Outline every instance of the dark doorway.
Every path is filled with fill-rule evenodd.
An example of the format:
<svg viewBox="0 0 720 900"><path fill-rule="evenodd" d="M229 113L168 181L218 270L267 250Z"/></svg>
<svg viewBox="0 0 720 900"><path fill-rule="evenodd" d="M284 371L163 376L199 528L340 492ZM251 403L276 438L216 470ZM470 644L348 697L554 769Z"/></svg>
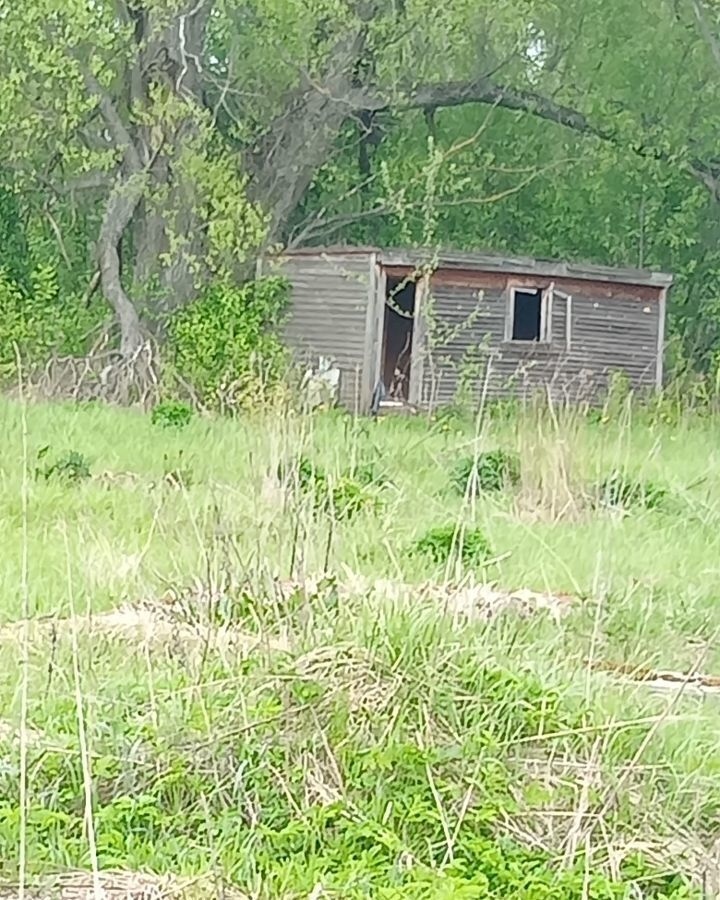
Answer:
<svg viewBox="0 0 720 900"><path fill-rule="evenodd" d="M542 318L542 290L515 290L513 294L513 319L512 340L523 341L537 341L541 340Z"/></svg>
<svg viewBox="0 0 720 900"><path fill-rule="evenodd" d="M382 364L382 378L389 398L399 400L408 400L414 320L416 283L405 278L388 278L385 308Z"/></svg>

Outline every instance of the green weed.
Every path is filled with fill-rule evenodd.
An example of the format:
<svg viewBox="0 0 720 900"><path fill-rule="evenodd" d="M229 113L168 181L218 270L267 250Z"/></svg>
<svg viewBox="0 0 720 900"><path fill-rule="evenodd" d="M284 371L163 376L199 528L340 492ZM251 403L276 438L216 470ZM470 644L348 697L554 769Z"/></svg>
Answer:
<svg viewBox="0 0 720 900"><path fill-rule="evenodd" d="M461 528L454 524L432 528L425 533L415 544L414 548L416 553L429 556L435 563L446 563L458 557L465 565L478 565L492 558L493 554L488 539L480 528Z"/></svg>
<svg viewBox="0 0 720 900"><path fill-rule="evenodd" d="M53 479L60 479L70 482L78 482L91 478L91 463L85 455L77 451L70 451L58 457L51 463L36 468L36 477L49 481ZM38 462L44 460L50 448L46 446L38 452L37 457Z"/></svg>
<svg viewBox="0 0 720 900"><path fill-rule="evenodd" d="M173 401L164 401L157 404L153 409L151 415L151 420L154 425L167 428L182 428L188 425L192 419L193 415L193 411L191 407L184 403Z"/></svg>
<svg viewBox="0 0 720 900"><path fill-rule="evenodd" d="M720 547L720 458L715 417L682 417L668 424L621 413L600 428L573 414L517 406L486 422L494 444L529 461L522 485L597 485L610 472L645 486L693 485L677 503L661 502L662 515L609 516L587 503L578 516L541 516L479 490L470 509L459 491L448 491L448 445L477 439L472 423L459 423L460 441L421 419L368 422L337 413L308 417L250 412L242 419L207 419L199 429L154 428L149 416L96 405L17 405L5 399L0 406L5 451L0 462L0 667L10 675L0 682L0 866L4 882L19 881L22 678L26 678L28 737L26 867L31 880L75 867L89 869L84 759L90 763L90 799L100 868L176 873L259 897L449 897L688 898L701 896L704 863L697 848L709 846L719 814L718 706L711 692L657 692L588 662L614 662L682 672L720 673L716 562ZM496 614L478 599L489 576L503 589L572 594L565 618L509 606ZM52 446L36 462L39 480L23 496L25 427L29 447ZM28 664L18 665L18 623L30 611ZM614 484L609 496L626 504L648 493ZM85 470L132 475L132 481L72 475ZM82 448L83 465L70 466L63 447ZM642 461L642 479L626 475ZM188 490L152 490L166 482Z"/></svg>
<svg viewBox="0 0 720 900"><path fill-rule="evenodd" d="M648 509L656 509L662 506L668 497L667 489L650 481L642 481L630 477L619 471L615 471L600 482L596 487L594 493L600 506L619 507L628 510L637 507L642 507Z"/></svg>
<svg viewBox="0 0 720 900"><path fill-rule="evenodd" d="M458 460L454 467L452 475L452 481L457 491L464 496L469 493L477 495L482 492L498 492L516 486L520 479L520 459L518 454L498 449L492 451L484 452L475 457L464 457Z"/></svg>

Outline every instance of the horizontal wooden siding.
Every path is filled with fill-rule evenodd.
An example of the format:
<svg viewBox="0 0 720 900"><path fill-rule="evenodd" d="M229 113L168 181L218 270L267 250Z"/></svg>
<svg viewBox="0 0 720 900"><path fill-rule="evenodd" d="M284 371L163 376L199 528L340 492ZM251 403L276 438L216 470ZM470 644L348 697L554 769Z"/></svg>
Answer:
<svg viewBox="0 0 720 900"><path fill-rule="evenodd" d="M359 408L363 385L370 271L370 255L348 254L347 256L309 257L298 256L285 258L280 270L291 282L291 308L284 335L299 364L315 364L320 356L331 357L341 370L341 403L351 409Z"/></svg>
<svg viewBox="0 0 720 900"><path fill-rule="evenodd" d="M427 320L421 397L423 406L436 406L456 402L459 392L478 398L484 393L488 398L515 395L526 398L542 389L558 400L598 399L605 393L612 371L624 371L635 390L650 389L655 385L660 312L659 291L615 285L555 280L556 290L573 295L570 308L570 346L567 342L568 302L561 296L553 296L551 343L530 345L505 341L505 325L509 285L518 281L483 275L466 276L457 284L444 274L433 279ZM549 282L536 285L547 287Z"/></svg>

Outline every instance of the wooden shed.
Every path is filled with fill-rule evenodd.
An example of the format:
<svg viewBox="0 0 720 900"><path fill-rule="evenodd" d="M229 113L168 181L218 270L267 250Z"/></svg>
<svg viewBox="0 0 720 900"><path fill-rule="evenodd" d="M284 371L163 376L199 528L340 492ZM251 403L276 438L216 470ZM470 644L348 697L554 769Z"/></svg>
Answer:
<svg viewBox="0 0 720 900"><path fill-rule="evenodd" d="M332 247L288 251L262 263L262 272L282 274L290 280L292 301L285 337L303 364L331 358L340 370L340 399L345 406L366 412L377 399L427 408L453 403L461 392L496 397L515 395L527 397L541 390L562 401L599 400L605 393L613 372L624 372L635 392L657 389L662 383L665 309L672 276L655 272L477 253L385 249L362 247Z"/></svg>

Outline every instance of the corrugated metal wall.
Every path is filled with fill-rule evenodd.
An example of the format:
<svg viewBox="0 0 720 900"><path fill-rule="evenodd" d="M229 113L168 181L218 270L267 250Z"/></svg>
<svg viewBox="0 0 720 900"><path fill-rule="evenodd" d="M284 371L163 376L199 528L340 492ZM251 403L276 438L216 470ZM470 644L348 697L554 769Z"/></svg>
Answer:
<svg viewBox="0 0 720 900"><path fill-rule="evenodd" d="M294 352L300 364L316 363L318 356L332 357L341 370L341 403L351 409L360 408L365 376L364 365L366 353L366 330L368 326L371 253L313 257L300 255L286 257L278 268L292 283L291 311L285 329L285 339Z"/></svg>
<svg viewBox="0 0 720 900"><path fill-rule="evenodd" d="M505 323L508 289L492 277L484 288L478 275L478 283L453 285L445 279L436 279L432 287L427 342L425 347L421 396L422 406L435 406L455 402L460 389L478 398L484 391L489 398L515 394L526 399L540 389L549 390L554 399L575 401L601 397L607 387L612 370L625 370L634 389L641 390L655 386L660 305L657 295L648 300L648 289L638 289L639 298L632 288L556 280L556 287L572 295L571 308L570 347L566 341L567 300L557 295L553 300L551 343L532 346L505 341Z"/></svg>

